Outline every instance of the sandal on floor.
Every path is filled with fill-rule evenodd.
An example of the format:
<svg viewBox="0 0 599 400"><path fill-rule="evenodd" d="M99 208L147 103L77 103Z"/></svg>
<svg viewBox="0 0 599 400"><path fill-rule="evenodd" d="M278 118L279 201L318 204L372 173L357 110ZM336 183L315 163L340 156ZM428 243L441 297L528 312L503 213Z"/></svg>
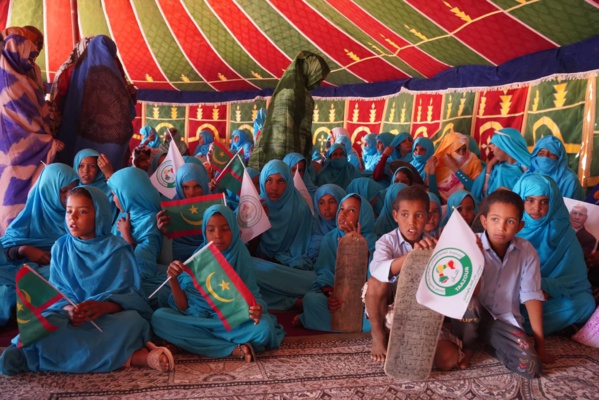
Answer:
<svg viewBox="0 0 599 400"><path fill-rule="evenodd" d="M241 347L245 345L249 349L251 357L251 360L248 362L256 362L257 357L254 349L251 343L247 341L247 343L237 345L237 348L242 355L240 359L244 361L246 360L247 352L246 354Z"/></svg>
<svg viewBox="0 0 599 400"><path fill-rule="evenodd" d="M149 367L157 370L163 372L168 372L174 370L175 362L172 354L169 349L165 347L161 347L157 346L151 342L147 342L146 345L149 351L147 361ZM167 359L167 364L165 365L161 363L161 357L164 355Z"/></svg>

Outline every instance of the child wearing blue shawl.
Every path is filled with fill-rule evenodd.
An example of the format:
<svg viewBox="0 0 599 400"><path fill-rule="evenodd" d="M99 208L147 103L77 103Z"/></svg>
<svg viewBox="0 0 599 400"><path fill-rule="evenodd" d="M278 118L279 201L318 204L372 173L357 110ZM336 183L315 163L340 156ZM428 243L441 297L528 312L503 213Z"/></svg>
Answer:
<svg viewBox="0 0 599 400"><path fill-rule="evenodd" d="M316 191L314 198L314 208L316 212L316 216L317 222L313 225L313 229L308 250L308 257L315 261L319 254L321 242L324 236L332 230L336 228L336 216L339 205L342 199L346 195L346 191L334 184L325 184Z"/></svg>
<svg viewBox="0 0 599 400"><path fill-rule="evenodd" d="M393 206L398 193L408 186L402 183L393 183L387 190L385 194L384 203L383 208L376 221L374 227L374 232L378 238L391 231L397 227L397 223L393 216Z"/></svg>
<svg viewBox="0 0 599 400"><path fill-rule="evenodd" d="M148 366L165 372L174 369L173 357L167 349L157 347L149 341L151 310L140 292L140 278L131 248L124 240L111 234L110 204L105 194L99 188L85 186L72 189L67 202L66 223L70 233L61 237L52 248L50 283L74 302L74 307L63 298L43 312L48 321L59 329L50 335L20 349L16 347L21 337L15 337L0 358L0 372L9 375L30 371L67 372L72 373L111 372L125 365ZM98 330L88 321L94 321L103 331Z"/></svg>
<svg viewBox="0 0 599 400"><path fill-rule="evenodd" d="M441 228L445 227L455 209L457 209L460 214L468 225L471 226L477 213L477 203L471 193L465 190L458 190L451 195L448 199L446 213L440 224Z"/></svg>
<svg viewBox="0 0 599 400"><path fill-rule="evenodd" d="M524 175L536 173L546 175L552 178L557 185L562 196L578 200L584 200L585 193L575 172L570 169L568 165L568 157L563 143L555 136L549 135L538 140L531 155L531 165L529 171Z"/></svg>
<svg viewBox="0 0 599 400"><path fill-rule="evenodd" d="M353 147L350 138L346 136L338 136L335 141L335 143L340 143L345 147L347 155L348 162L357 168L360 169L361 166L359 157L357 153Z"/></svg>
<svg viewBox="0 0 599 400"><path fill-rule="evenodd" d="M373 133L365 135L362 141L362 158L364 166L364 171L373 171L378 161L377 154L377 134Z"/></svg>
<svg viewBox="0 0 599 400"><path fill-rule="evenodd" d="M64 164L57 163L46 166L42 171L37 182L32 188L29 194L24 208L8 227L4 235L0 240L3 248L4 260L0 262L0 326L5 325L8 321L10 314L16 303L15 284L16 274L24 262L35 263L42 267L50 264L50 250L55 241L66 233L66 228L64 222L66 198L69 190L77 184L77 175L72 168ZM47 277L48 273L47 267L38 271Z"/></svg>
<svg viewBox="0 0 599 400"><path fill-rule="evenodd" d="M292 176L295 176L296 171L299 171L303 181L311 197L313 198L315 193L318 188L312 181L309 171L312 167L311 162L309 165L304 157L299 153L289 153L281 160L291 168Z"/></svg>
<svg viewBox="0 0 599 400"><path fill-rule="evenodd" d="M373 179L387 187L389 182L393 183L392 178L391 166L389 165L394 161L402 161L408 163L412 162L412 148L413 140L410 134L406 132L405 132L395 135L388 133L383 133L379 135L379 139L381 139L381 147L384 143L386 146L382 150L380 158L373 172ZM387 142L392 138L391 143L387 145ZM379 144L377 141L377 149L379 148Z"/></svg>
<svg viewBox="0 0 599 400"><path fill-rule="evenodd" d="M411 163L417 170L421 177L424 182L427 176L425 169L425 167L429 159L433 156L435 151L433 142L429 138L423 137L419 137L414 141L412 150L413 156Z"/></svg>
<svg viewBox="0 0 599 400"><path fill-rule="evenodd" d="M428 214L429 219L425 227L425 232L432 237L438 239L440 235L439 229L439 225L441 213L441 203L439 198L435 193L427 192L430 202Z"/></svg>
<svg viewBox="0 0 599 400"><path fill-rule="evenodd" d="M524 200L525 210L523 219L525 226L517 235L532 243L539 255L542 280L541 284L546 300L543 304L543 324L546 334L556 333L572 324L583 324L591 315L596 307L587 276L586 266L582 250L571 224L569 214L556 183L550 177L534 174L525 174L515 186L514 191ZM531 327L526 310L522 309L522 314L525 318L524 327L527 332L531 332Z"/></svg>
<svg viewBox="0 0 599 400"><path fill-rule="evenodd" d="M322 331L331 331L331 313L337 311L341 305L342 299L335 297L334 288L335 267L339 240L349 232L356 232L365 237L371 257L374 252L377 238L373 231L375 218L368 200L363 197L352 193L342 199L337 215L337 221L338 227L329 232L323 239L320 252L315 267L317 277L310 291L304 296L303 305L303 313L294 318L294 325L302 324L305 328ZM366 332L370 331L370 324L364 315L362 331ZM365 280L369 277L365 276Z"/></svg>
<svg viewBox="0 0 599 400"><path fill-rule="evenodd" d="M479 202L485 197L501 187L511 189L524 173L524 172L530 168L530 154L527 147L526 141L518 130L511 128L503 128L493 134L489 147L490 147L494 154L494 158L486 165L486 173L478 176L474 182L472 188L472 193Z"/></svg>
<svg viewBox="0 0 599 400"><path fill-rule="evenodd" d="M159 193L152 184L147 174L136 168L129 167L117 171L107 183L114 193L113 200L121 212L118 217L117 221L113 226L113 234L123 237L134 249L136 262L140 272L143 284L143 289L147 296L166 280L166 267L157 263L162 244L162 235L157 225L156 215L160 210L160 200ZM155 306L158 301L161 305L168 295L168 287L163 286L157 299L151 303Z"/></svg>
<svg viewBox="0 0 599 400"><path fill-rule="evenodd" d="M194 153L194 157L204 158L203 159L204 162L207 161L208 152L209 152L211 145L214 141L214 134L210 131L206 130L202 130L198 137L198 144L196 148Z"/></svg>
<svg viewBox="0 0 599 400"><path fill-rule="evenodd" d="M278 347L284 336L284 330L269 313L258 288L250 255L240 236L240 232L234 213L224 205L213 205L206 210L203 216L202 230L205 243L212 241L256 298L257 304L250 307L247 321L228 332L206 300L195 287L191 278L187 273L182 274L184 265L179 261L175 261L169 266L168 273L171 278L170 283L173 292L169 299L170 308L162 308L156 311L152 318L152 326L157 335L187 351L214 358L232 356L239 358L247 362L255 361L255 352Z"/></svg>
<svg viewBox="0 0 599 400"><path fill-rule="evenodd" d="M356 178L361 177L360 171L353 165L348 162L346 149L344 145L339 143L335 143L327 150L327 160L323 168L316 176L316 183L318 187L328 183L332 183L337 185L344 189L348 186L351 181Z"/></svg>
<svg viewBox="0 0 599 400"><path fill-rule="evenodd" d="M347 193L355 193L367 199L372 207L374 212L374 218L376 219L380 214L383 209L384 203L384 195L383 188L376 182L369 178L355 178L347 187Z"/></svg>
<svg viewBox="0 0 599 400"><path fill-rule="evenodd" d="M160 146L161 142L160 138L153 127L149 126L145 126L140 129L139 133L142 135L141 142L139 147L145 146L156 149Z"/></svg>
<svg viewBox="0 0 599 400"><path fill-rule="evenodd" d="M243 150L243 156L246 163L251 155L253 144L250 139L246 131L242 129L238 129L233 131L232 135L231 146L230 148L233 154L234 154L240 150Z"/></svg>
<svg viewBox="0 0 599 400"><path fill-rule="evenodd" d="M186 163L177 170L175 182L176 194L173 200L188 199L194 197L210 194L208 175L203 165L194 163ZM174 260L185 260L189 258L203 241L202 235L192 235L190 236L175 238L172 243L173 254ZM170 221L170 217L166 215L166 210L161 210L156 215L158 228L164 234L166 234L166 227Z"/></svg>
<svg viewBox="0 0 599 400"><path fill-rule="evenodd" d="M393 140L390 145L393 149L393 153L389 156L388 162L393 161L402 161L411 162L413 158L412 154L413 140L412 136L407 132L402 132L395 136Z"/></svg>
<svg viewBox="0 0 599 400"><path fill-rule="evenodd" d="M74 158L73 167L76 170L79 177L79 185L90 185L99 188L106 194L110 201L112 201L112 193L106 182L109 179L113 172L112 166L107 158L95 150L88 148L79 151ZM113 203L111 208L115 217L118 213L115 205ZM100 161L100 156L103 159ZM99 167L101 163L102 168Z"/></svg>

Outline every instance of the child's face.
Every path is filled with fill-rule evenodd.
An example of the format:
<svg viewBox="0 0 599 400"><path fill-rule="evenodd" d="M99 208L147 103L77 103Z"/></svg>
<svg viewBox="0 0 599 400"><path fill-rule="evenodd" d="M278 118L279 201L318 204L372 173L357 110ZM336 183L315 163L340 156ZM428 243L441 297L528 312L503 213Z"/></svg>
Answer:
<svg viewBox="0 0 599 400"><path fill-rule="evenodd" d="M77 171L82 185L88 185L95 181L97 175L99 170L97 163L97 157L86 157L81 160L78 166L78 170Z"/></svg>
<svg viewBox="0 0 599 400"><path fill-rule="evenodd" d="M338 207L338 202L331 194L326 194L320 198L318 202L318 206L320 215L327 221L331 221L335 219Z"/></svg>
<svg viewBox="0 0 599 400"><path fill-rule="evenodd" d="M337 219L337 225L340 230L347 233L348 228L349 226L356 227L359 221L359 216L361 204L360 205L360 200L354 197L350 197L341 203L338 214Z"/></svg>
<svg viewBox="0 0 599 400"><path fill-rule="evenodd" d="M399 147L400 147L400 151L402 155L409 154L407 153L411 152L413 144L413 140L412 137L409 137L401 143Z"/></svg>
<svg viewBox="0 0 599 400"><path fill-rule="evenodd" d="M283 195L287 187L287 183L283 177L277 173L267 177L265 184L265 188L267 196L271 201L278 201Z"/></svg>
<svg viewBox="0 0 599 400"><path fill-rule="evenodd" d="M481 214L481 222L486 232L490 243L495 246L505 247L523 227L524 223L520 220L518 210L514 205L507 203L501 203L497 202L490 205L486 216Z"/></svg>
<svg viewBox="0 0 599 400"><path fill-rule="evenodd" d="M232 232L228 223L224 216L220 214L214 214L209 220L206 226L206 239L209 243L211 240L214 244L221 252L226 250L230 245L232 241Z"/></svg>
<svg viewBox="0 0 599 400"><path fill-rule="evenodd" d="M113 190L112 192L113 196L113 201L120 212L124 212L124 210L116 194Z"/></svg>
<svg viewBox="0 0 599 400"><path fill-rule="evenodd" d="M504 162L508 160L509 155L508 157L507 153L502 150L494 144L490 142L489 146L493 153L495 158L500 162Z"/></svg>
<svg viewBox="0 0 599 400"><path fill-rule="evenodd" d="M297 163L291 168L292 174L292 176L295 176L296 171L300 170L299 171L300 175L303 179L306 167L306 161L304 160L302 160Z"/></svg>
<svg viewBox="0 0 599 400"><path fill-rule="evenodd" d="M425 148L418 144L415 147L413 154L416 155L425 156L426 154L426 150Z"/></svg>
<svg viewBox="0 0 599 400"><path fill-rule="evenodd" d="M381 152L383 151L385 147L382 141L378 140L376 142L376 147L377 151L381 151Z"/></svg>
<svg viewBox="0 0 599 400"><path fill-rule="evenodd" d="M200 185L196 180L191 180L181 184L182 189L185 197L187 199L194 197L203 195L203 190Z"/></svg>
<svg viewBox="0 0 599 400"><path fill-rule="evenodd" d="M60 194L59 192L60 197L60 201L62 205L62 206L66 208L67 198L68 194L72 188L73 189L76 185L77 187L77 181L75 181L70 184L60 189Z"/></svg>
<svg viewBox="0 0 599 400"><path fill-rule="evenodd" d="M399 171L395 173L394 178L394 183L402 183L408 186L411 184L409 176L405 173L401 171Z"/></svg>
<svg viewBox="0 0 599 400"><path fill-rule="evenodd" d="M431 201L428 213L429 218L424 228L426 232L430 232L435 230L438 226L440 218L440 209L438 205L434 202Z"/></svg>
<svg viewBox="0 0 599 400"><path fill-rule="evenodd" d="M471 225L474 219L475 215L475 208L474 201L471 196L466 196L462 201L457 209L460 214L464 219L468 225Z"/></svg>
<svg viewBox="0 0 599 400"><path fill-rule="evenodd" d="M393 218L397 223L400 231L405 240L412 244L416 242L421 238L428 220L428 213L424 202L415 200L403 200L399 202L398 210L393 209Z"/></svg>
<svg viewBox="0 0 599 400"><path fill-rule="evenodd" d="M66 220L67 226L71 235L82 240L88 240L96 237L95 232L95 210L92 200L83 195L75 194L68 197L66 209Z"/></svg>
<svg viewBox="0 0 599 400"><path fill-rule="evenodd" d="M337 149L332 152L334 153L331 153L330 158L331 160L345 157L344 151L340 148L337 148Z"/></svg>
<svg viewBox="0 0 599 400"><path fill-rule="evenodd" d="M525 211L529 216L535 220L541 219L547 215L549 207L549 196L527 196L524 202Z"/></svg>
<svg viewBox="0 0 599 400"><path fill-rule="evenodd" d="M544 148L543 148L536 154L541 157L545 157L555 160L559 159L558 158L558 156L552 153L548 150Z"/></svg>

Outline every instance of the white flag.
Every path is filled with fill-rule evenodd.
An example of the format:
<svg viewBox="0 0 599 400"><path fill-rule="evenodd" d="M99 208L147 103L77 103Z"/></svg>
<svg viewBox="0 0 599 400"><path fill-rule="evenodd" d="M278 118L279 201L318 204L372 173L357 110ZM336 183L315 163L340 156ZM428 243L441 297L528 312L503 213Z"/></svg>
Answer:
<svg viewBox="0 0 599 400"><path fill-rule="evenodd" d="M241 232L241 238L244 243L248 242L252 239L271 228L270 222L262 206L260 198L251 178L246 170L244 170L239 203L237 211L237 219Z"/></svg>
<svg viewBox="0 0 599 400"><path fill-rule="evenodd" d="M175 183L176 173L179 167L183 165L184 161L178 149L173 140L170 140L169 149L167 155L162 163L158 167L150 178L153 185L161 194L171 199L175 197L176 191Z"/></svg>
<svg viewBox="0 0 599 400"><path fill-rule="evenodd" d="M477 244L475 235L459 213L453 212L440 237L432 256L427 265L416 294L416 298L418 303L449 317L457 319L462 318L484 269L484 257Z"/></svg>
<svg viewBox="0 0 599 400"><path fill-rule="evenodd" d="M312 213L314 216L314 211L313 202L309 192L306 187L302 177L300 173L297 170L293 178L294 184L295 187L306 201L307 202Z"/></svg>

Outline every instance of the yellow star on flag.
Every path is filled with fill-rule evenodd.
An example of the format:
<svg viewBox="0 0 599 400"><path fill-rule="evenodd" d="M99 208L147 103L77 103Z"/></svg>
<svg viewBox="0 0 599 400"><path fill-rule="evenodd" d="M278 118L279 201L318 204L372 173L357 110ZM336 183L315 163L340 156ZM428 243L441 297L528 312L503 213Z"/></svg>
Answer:
<svg viewBox="0 0 599 400"><path fill-rule="evenodd" d="M17 310L19 311L23 311L24 310L23 305L19 300L16 305L17 306Z"/></svg>
<svg viewBox="0 0 599 400"><path fill-rule="evenodd" d="M193 205L192 205L189 210L191 213L192 214L197 214L198 212L198 208Z"/></svg>
<svg viewBox="0 0 599 400"><path fill-rule="evenodd" d="M230 284L230 282L225 282L223 279L219 285L223 291L226 290L230 290L229 286Z"/></svg>

